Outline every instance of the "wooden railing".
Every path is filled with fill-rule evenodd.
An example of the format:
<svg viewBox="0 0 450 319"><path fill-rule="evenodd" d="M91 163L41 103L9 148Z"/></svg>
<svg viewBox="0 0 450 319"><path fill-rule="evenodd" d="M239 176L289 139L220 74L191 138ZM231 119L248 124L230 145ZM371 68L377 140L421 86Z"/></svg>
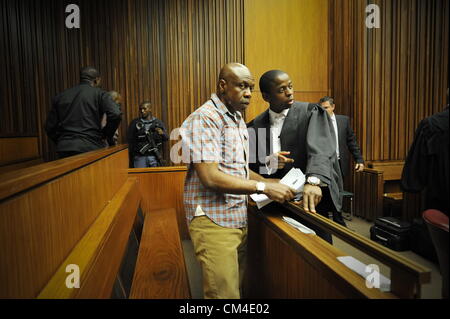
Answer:
<svg viewBox="0 0 450 319"><path fill-rule="evenodd" d="M250 275L250 297L269 298L419 298L421 285L430 282L430 274L429 270L362 236L318 214L305 213L299 206L290 203L283 206L274 204L260 210L253 206L250 207L249 218L249 266L252 271ZM391 293L382 292L378 289L368 288L365 283L365 279L338 261L337 257L348 255L318 237L301 233L286 223L281 218L283 212L288 212L294 216L333 234L364 253L373 257L381 263L391 268Z"/></svg>

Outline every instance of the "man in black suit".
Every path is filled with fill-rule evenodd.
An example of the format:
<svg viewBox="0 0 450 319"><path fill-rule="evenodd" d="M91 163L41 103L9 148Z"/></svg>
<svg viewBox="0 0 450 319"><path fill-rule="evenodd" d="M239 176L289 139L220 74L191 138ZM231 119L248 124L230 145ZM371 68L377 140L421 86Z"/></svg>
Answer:
<svg viewBox="0 0 450 319"><path fill-rule="evenodd" d="M54 97L52 101L52 107L48 115L45 126L46 133L56 144L56 149L59 158L63 158L98 149L105 147L105 140L112 144L114 134L121 121L122 115L119 105L115 103L110 95L105 91L99 88L101 81L99 72L94 67L86 67L81 70L80 75L80 84L74 87L68 89ZM106 114L106 125L102 128L101 122L103 114Z"/></svg>
<svg viewBox="0 0 450 319"><path fill-rule="evenodd" d="M328 113L332 122L337 139L336 153L338 157L343 179L344 178L349 175L349 164L350 166L349 152L351 153L355 162L355 169L358 173L364 170L364 162L359 145L358 145L355 134L351 127L349 117L344 115L338 115L334 114L335 106L333 98L326 96L320 99L320 104ZM345 226L345 222L340 211L333 213L333 220L336 222Z"/></svg>
<svg viewBox="0 0 450 319"><path fill-rule="evenodd" d="M341 174L335 150L335 135L330 119L322 108L317 104L312 104L304 102L295 102L292 81L286 72L278 70L273 70L265 73L261 78L259 84L263 99L270 104L269 108L248 124L250 139L250 169L268 178L282 178L293 167L300 168L305 175L307 180L303 192L303 206L305 211L327 215L329 211L341 210L342 201L341 192L343 188ZM331 235L318 229L315 233L331 243Z"/></svg>
<svg viewBox="0 0 450 319"><path fill-rule="evenodd" d="M338 144L336 151L337 152L341 167L341 171L344 178L349 175L349 167L350 161L349 156L349 152L351 153L355 162L355 169L358 173L364 170L364 162L359 145L358 144L353 130L350 124L350 120L348 116L334 114L335 106L333 98L327 96L320 99L320 104L329 114L333 124L333 126L336 125L335 132L338 138L337 140Z"/></svg>

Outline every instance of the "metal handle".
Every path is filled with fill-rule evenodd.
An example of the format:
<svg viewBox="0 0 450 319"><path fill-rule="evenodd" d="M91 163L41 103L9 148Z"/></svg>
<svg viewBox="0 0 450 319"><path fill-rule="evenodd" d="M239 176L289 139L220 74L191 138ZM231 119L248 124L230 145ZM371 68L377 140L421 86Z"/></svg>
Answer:
<svg viewBox="0 0 450 319"><path fill-rule="evenodd" d="M388 239L378 235L374 235L379 239L380 239L384 241L388 241Z"/></svg>

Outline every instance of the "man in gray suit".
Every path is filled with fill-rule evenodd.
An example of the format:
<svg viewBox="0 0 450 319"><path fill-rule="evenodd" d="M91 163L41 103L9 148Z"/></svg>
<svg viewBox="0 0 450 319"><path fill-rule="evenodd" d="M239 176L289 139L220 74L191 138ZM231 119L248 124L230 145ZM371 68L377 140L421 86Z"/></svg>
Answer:
<svg viewBox="0 0 450 319"><path fill-rule="evenodd" d="M314 213L319 212L327 217L328 212L340 211L342 203L342 198L340 194L343 188L340 169L336 154L335 135L330 119L320 105L294 101L292 81L286 72L278 70L272 70L265 73L261 78L259 84L264 100L270 104L270 108L258 116L248 124L251 150L250 169L268 178L281 178L293 167L300 168L307 178L303 193L303 206L306 211ZM331 235L316 229L319 236L331 243Z"/></svg>

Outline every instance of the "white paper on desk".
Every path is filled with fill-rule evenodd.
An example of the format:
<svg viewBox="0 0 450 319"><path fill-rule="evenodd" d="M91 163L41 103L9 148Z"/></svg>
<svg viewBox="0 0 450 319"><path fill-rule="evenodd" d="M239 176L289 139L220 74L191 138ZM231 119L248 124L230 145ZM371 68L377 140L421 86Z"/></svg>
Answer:
<svg viewBox="0 0 450 319"><path fill-rule="evenodd" d="M336 258L346 266L357 273L365 279L369 275L374 276L375 274L373 268L369 267L363 263L353 257L349 256L342 256ZM391 280L380 273L379 272L380 280L380 285L379 289L384 292L389 292L390 290Z"/></svg>
<svg viewBox="0 0 450 319"><path fill-rule="evenodd" d="M290 187L296 190L296 192L301 192L303 189L305 181L305 176L301 170L297 168L292 168L279 182ZM258 209L260 209L273 201L263 194L251 194L250 196L257 205Z"/></svg>
<svg viewBox="0 0 450 319"><path fill-rule="evenodd" d="M306 234L312 234L316 235L315 231L309 228L295 220L289 217L283 216L283 220L300 231Z"/></svg>

